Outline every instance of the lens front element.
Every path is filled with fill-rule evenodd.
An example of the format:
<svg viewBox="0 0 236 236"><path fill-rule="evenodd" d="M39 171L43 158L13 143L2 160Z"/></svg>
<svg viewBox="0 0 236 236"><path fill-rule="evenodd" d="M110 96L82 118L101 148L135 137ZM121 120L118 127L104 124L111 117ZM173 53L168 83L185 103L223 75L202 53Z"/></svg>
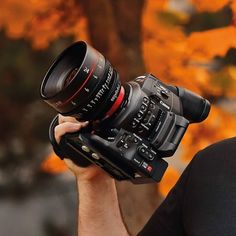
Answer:
<svg viewBox="0 0 236 236"><path fill-rule="evenodd" d="M68 115L85 119L95 119L102 118L113 105L120 93L121 87L117 72L112 67L108 60L105 59L103 55L83 41L81 41L72 45L63 51L55 61L48 71L41 85L41 95L44 100L61 114Z"/></svg>

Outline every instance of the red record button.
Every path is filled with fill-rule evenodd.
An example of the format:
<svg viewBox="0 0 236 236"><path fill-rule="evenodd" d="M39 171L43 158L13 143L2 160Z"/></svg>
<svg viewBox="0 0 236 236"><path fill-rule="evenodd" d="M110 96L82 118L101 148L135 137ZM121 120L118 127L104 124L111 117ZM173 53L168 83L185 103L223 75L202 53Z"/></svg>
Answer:
<svg viewBox="0 0 236 236"><path fill-rule="evenodd" d="M146 162L144 161L141 166L146 172L151 173L151 172L153 169L153 167Z"/></svg>
<svg viewBox="0 0 236 236"><path fill-rule="evenodd" d="M148 167L146 168L148 172L151 172L153 168L151 167L153 166L148 165Z"/></svg>

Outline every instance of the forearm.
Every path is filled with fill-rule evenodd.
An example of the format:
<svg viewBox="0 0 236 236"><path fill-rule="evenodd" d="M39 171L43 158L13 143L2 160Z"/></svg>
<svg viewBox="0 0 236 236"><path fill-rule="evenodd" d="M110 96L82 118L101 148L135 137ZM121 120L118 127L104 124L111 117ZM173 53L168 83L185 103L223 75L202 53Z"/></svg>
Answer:
<svg viewBox="0 0 236 236"><path fill-rule="evenodd" d="M77 180L78 187L79 191L79 212L78 235L81 236L117 236L127 236L129 235L126 229L121 216L117 195L115 184L114 180L107 176L100 176L94 180L84 181Z"/></svg>

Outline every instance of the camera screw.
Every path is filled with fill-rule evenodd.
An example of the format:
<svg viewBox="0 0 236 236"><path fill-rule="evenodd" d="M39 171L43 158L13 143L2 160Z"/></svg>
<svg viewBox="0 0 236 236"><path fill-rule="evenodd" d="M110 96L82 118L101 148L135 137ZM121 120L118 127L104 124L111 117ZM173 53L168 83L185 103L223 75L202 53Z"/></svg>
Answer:
<svg viewBox="0 0 236 236"><path fill-rule="evenodd" d="M81 147L83 151L88 152L86 153L90 152L90 150L87 146L84 145Z"/></svg>
<svg viewBox="0 0 236 236"><path fill-rule="evenodd" d="M101 159L100 158L97 153L92 153L92 157L97 160Z"/></svg>

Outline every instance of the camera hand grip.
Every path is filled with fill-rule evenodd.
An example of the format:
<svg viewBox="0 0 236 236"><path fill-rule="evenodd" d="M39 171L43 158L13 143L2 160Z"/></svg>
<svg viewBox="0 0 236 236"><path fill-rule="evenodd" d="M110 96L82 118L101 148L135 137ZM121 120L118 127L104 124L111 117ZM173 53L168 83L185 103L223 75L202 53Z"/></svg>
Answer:
<svg viewBox="0 0 236 236"><path fill-rule="evenodd" d="M56 116L52 121L49 128L49 139L53 147L54 152L62 159L67 158L71 159L73 162L79 166L84 167L91 165L91 162L83 155L78 152L71 142L69 135L69 134L64 135L61 139L60 144L57 143L54 134L54 130L55 128L58 124L58 116Z"/></svg>

